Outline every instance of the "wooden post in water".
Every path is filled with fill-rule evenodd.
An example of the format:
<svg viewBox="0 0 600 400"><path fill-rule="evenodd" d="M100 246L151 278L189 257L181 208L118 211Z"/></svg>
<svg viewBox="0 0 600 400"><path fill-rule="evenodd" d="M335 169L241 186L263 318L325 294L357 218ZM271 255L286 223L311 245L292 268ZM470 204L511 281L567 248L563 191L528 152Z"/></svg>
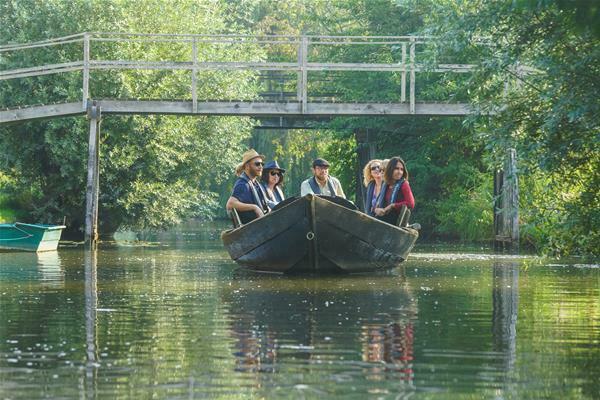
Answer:
<svg viewBox="0 0 600 400"><path fill-rule="evenodd" d="M88 102L87 115L90 122L88 149L88 168L86 194L85 240L86 244L94 246L97 242L98 238L98 208L99 186L99 136L101 116L101 112L100 108L95 101Z"/></svg>
<svg viewBox="0 0 600 400"><path fill-rule="evenodd" d="M507 235L510 237L512 250L518 250L519 246L519 197L518 178L516 160L516 149L509 149L505 163L504 190L503 194L506 211L504 215L504 225L507 230Z"/></svg>
<svg viewBox="0 0 600 400"><path fill-rule="evenodd" d="M360 210L363 211L363 200L366 188L363 185L363 168L371 159L375 158L375 152L374 133L367 129L356 129L354 133L357 145L356 149L357 155L356 186L355 194L356 192L355 203Z"/></svg>
<svg viewBox="0 0 600 400"><path fill-rule="evenodd" d="M498 250L508 248L513 251L518 251L519 247L519 208L518 203L519 199L518 178L515 149L509 149L505 161L503 170L496 171L494 177L494 219L495 249Z"/></svg>

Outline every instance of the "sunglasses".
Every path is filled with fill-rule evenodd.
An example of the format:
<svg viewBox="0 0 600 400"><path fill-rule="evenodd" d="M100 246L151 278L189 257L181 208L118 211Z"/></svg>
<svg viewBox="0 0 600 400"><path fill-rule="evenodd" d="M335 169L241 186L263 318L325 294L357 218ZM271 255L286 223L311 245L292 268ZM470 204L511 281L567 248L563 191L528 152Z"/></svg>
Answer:
<svg viewBox="0 0 600 400"><path fill-rule="evenodd" d="M382 171L382 168L379 166L372 166L371 169L371 171Z"/></svg>
<svg viewBox="0 0 600 400"><path fill-rule="evenodd" d="M284 175L280 172L274 171L270 171L270 175L273 176L277 176L281 177Z"/></svg>
<svg viewBox="0 0 600 400"><path fill-rule="evenodd" d="M257 161L253 163L255 164L254 165L257 167L262 167L264 166L264 162Z"/></svg>

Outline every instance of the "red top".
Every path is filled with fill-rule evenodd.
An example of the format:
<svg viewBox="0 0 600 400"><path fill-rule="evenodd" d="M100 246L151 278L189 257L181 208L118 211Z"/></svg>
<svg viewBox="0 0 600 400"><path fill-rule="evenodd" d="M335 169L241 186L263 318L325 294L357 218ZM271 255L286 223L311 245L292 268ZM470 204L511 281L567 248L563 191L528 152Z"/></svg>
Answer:
<svg viewBox="0 0 600 400"><path fill-rule="evenodd" d="M398 196L398 201L393 204L393 210L397 213L404 204L410 209L414 209L415 201L408 181L405 181L401 188L401 196ZM390 186L388 185L384 200L384 204L389 204L393 190L394 185Z"/></svg>

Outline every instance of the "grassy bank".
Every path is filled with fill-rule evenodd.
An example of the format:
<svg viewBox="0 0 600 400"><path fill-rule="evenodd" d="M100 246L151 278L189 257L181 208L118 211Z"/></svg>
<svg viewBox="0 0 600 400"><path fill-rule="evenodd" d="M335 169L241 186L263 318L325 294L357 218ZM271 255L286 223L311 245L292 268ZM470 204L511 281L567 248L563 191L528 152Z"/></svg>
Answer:
<svg viewBox="0 0 600 400"><path fill-rule="evenodd" d="M14 209L11 200L1 193L0 194L0 223L10 223L14 222L18 219L21 214L18 210Z"/></svg>

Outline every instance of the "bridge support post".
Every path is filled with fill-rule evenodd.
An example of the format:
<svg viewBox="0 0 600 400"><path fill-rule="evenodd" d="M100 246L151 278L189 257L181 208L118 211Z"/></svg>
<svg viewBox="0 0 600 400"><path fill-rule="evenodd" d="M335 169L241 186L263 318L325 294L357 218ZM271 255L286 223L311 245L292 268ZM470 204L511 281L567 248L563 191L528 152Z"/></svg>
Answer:
<svg viewBox="0 0 600 400"><path fill-rule="evenodd" d="M409 100L410 104L409 106L410 110L410 114L415 114L416 110L416 106L415 83L416 78L415 69L415 38L411 36L410 41L409 59L410 61L410 85Z"/></svg>
<svg viewBox="0 0 600 400"><path fill-rule="evenodd" d="M85 231L85 243L93 247L97 244L98 238L98 210L99 188L99 140L101 116L101 110L95 101L89 101L87 108L87 115L90 122L88 149L88 164L87 173L86 200Z"/></svg>
<svg viewBox="0 0 600 400"><path fill-rule="evenodd" d="M374 133L368 129L356 129L354 133L357 146L356 150L357 154L356 188L355 192L356 194L355 203L360 210L364 212L363 200L366 188L363 185L363 168L370 160L375 158L375 143L373 143L375 137Z"/></svg>
<svg viewBox="0 0 600 400"><path fill-rule="evenodd" d="M307 105L308 97L307 93L308 89L307 90L308 82L307 84L308 74L307 66L308 48L308 39L306 36L302 36L299 43L298 52L298 64L299 68L297 86L297 98L300 104L302 114L306 113L307 109Z"/></svg>
<svg viewBox="0 0 600 400"><path fill-rule="evenodd" d="M516 160L516 149L508 149L503 170L497 170L494 175L494 246L496 250L505 249L508 247L511 251L518 251L519 247L519 208L518 204L519 198L518 178Z"/></svg>

